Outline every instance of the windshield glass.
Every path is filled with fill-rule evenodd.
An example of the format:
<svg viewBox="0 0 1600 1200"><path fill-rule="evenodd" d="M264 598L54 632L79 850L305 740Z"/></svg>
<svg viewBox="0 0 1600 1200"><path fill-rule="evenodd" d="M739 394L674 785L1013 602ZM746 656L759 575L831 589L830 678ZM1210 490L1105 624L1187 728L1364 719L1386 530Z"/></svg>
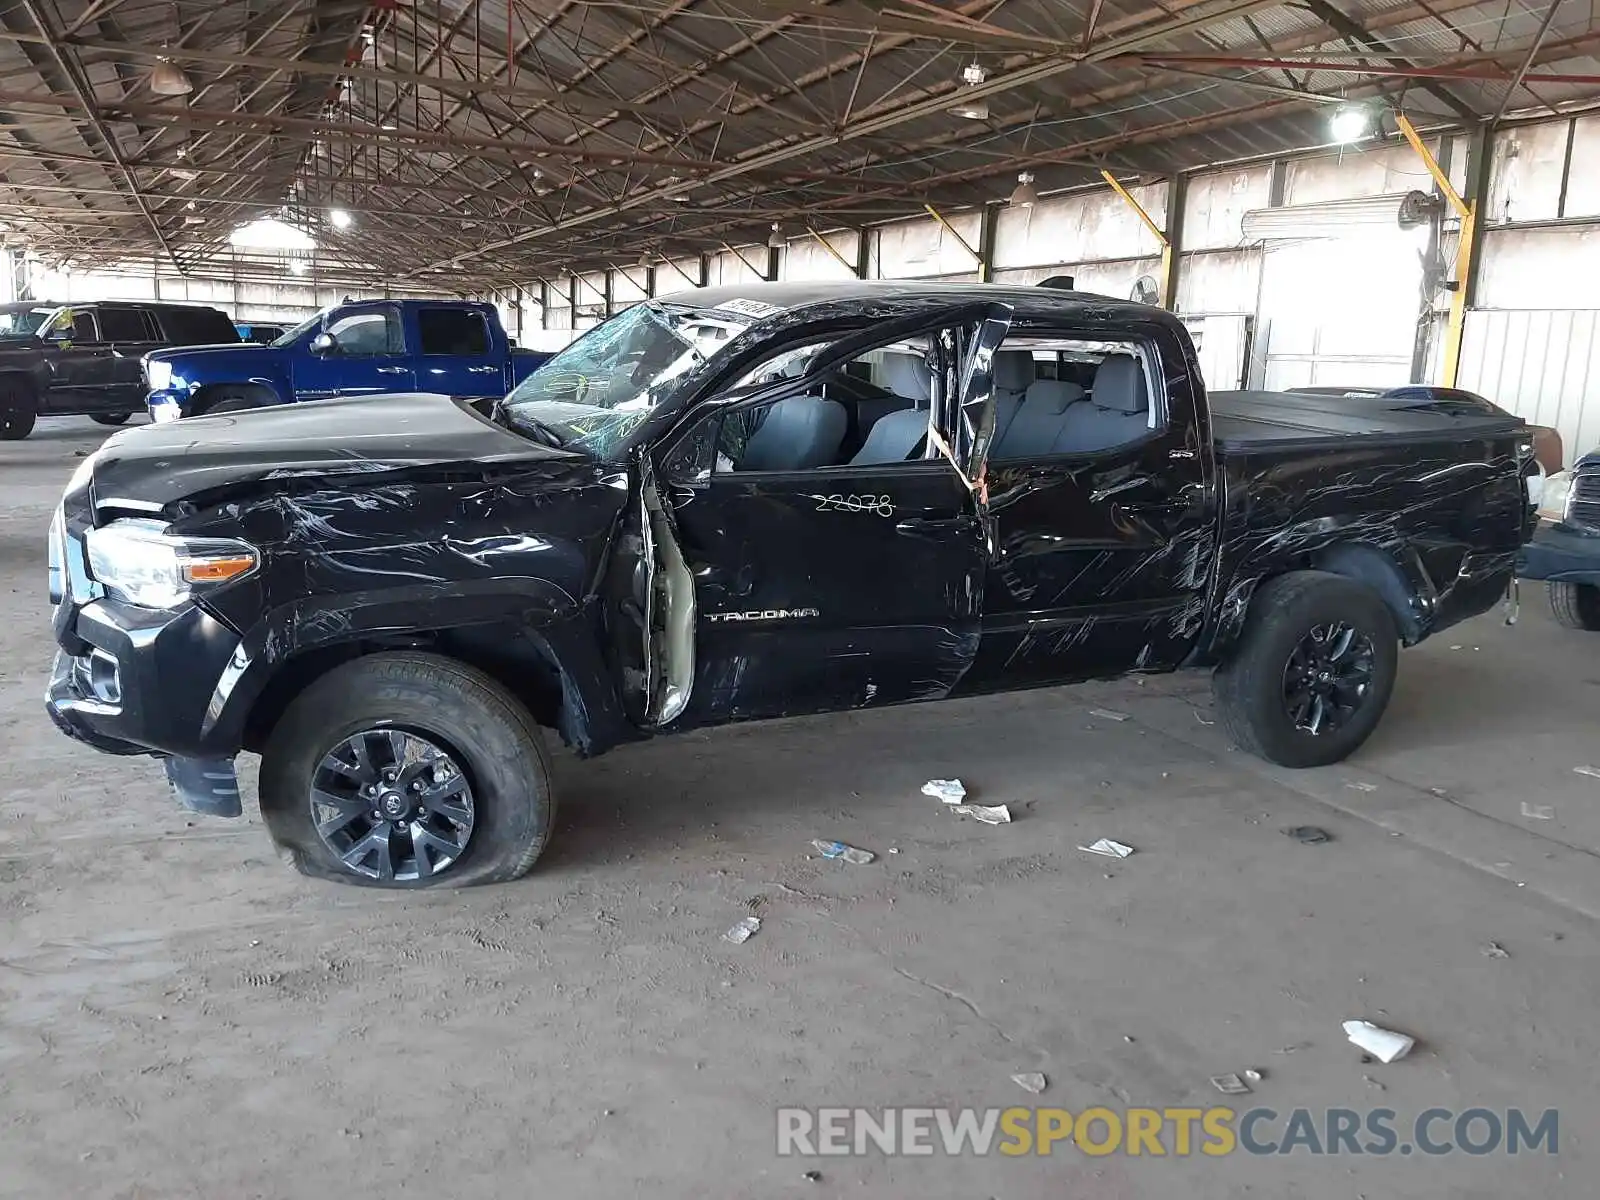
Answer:
<svg viewBox="0 0 1600 1200"><path fill-rule="evenodd" d="M36 333L55 309L45 307L0 313L0 336L20 336Z"/></svg>
<svg viewBox="0 0 1600 1200"><path fill-rule="evenodd" d="M276 347L285 347L290 345L306 332L319 325L324 315L320 312L286 332L269 344Z"/></svg>
<svg viewBox="0 0 1600 1200"><path fill-rule="evenodd" d="M685 376L722 350L760 317L651 301L638 304L585 334L523 381L507 397L502 408L506 421L515 429L608 459L627 436L657 406L674 397Z"/></svg>

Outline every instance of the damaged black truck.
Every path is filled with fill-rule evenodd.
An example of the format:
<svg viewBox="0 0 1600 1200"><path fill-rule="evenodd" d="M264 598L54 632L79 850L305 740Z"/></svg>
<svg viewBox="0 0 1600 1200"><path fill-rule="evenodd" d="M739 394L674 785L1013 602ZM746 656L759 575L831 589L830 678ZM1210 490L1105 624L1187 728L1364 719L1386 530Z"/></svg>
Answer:
<svg viewBox="0 0 1600 1200"><path fill-rule="evenodd" d="M555 814L542 727L553 728L582 756L644 737L744 720L853 709L1190 667L1213 670L1220 714L1239 746L1297 768L1339 761L1366 740L1390 699L1399 650L1500 601L1534 520L1526 479L1536 473L1528 429L1504 414L1378 405L1322 412L1313 396L1206 392L1183 324L1159 309L1066 291L969 285L797 284L703 290L640 304L592 330L492 407L436 396L339 399L126 431L80 465L49 531L56 660L47 708L62 731L108 753L157 755L185 805L222 816L241 812L235 756L260 753L259 803L272 836L305 873L378 886L461 885L515 879L535 862Z"/></svg>

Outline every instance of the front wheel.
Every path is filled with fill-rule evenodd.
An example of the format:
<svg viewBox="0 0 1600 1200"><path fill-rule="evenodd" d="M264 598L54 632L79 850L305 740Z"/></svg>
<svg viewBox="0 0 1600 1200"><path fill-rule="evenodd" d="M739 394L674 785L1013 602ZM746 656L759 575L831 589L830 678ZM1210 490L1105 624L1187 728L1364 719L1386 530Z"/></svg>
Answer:
<svg viewBox="0 0 1600 1200"><path fill-rule="evenodd" d="M1600 631L1600 586L1567 582L1552 582L1547 585L1552 612L1558 623L1568 628L1586 631Z"/></svg>
<svg viewBox="0 0 1600 1200"><path fill-rule="evenodd" d="M127 412L116 413L92 414L91 418L94 422L106 426L121 426L129 420L132 414Z"/></svg>
<svg viewBox="0 0 1600 1200"><path fill-rule="evenodd" d="M9 379L0 382L0 440L12 441L25 439L34 429L37 417L37 405L32 391L24 384Z"/></svg>
<svg viewBox="0 0 1600 1200"><path fill-rule="evenodd" d="M1236 745L1268 761L1291 768L1321 766L1343 760L1365 741L1381 718L1392 693L1397 668L1398 641L1393 617L1382 599L1367 586L1341 576L1312 570L1283 575L1262 585L1253 597L1241 638L1232 657L1214 672L1213 689L1225 728Z"/></svg>
<svg viewBox="0 0 1600 1200"><path fill-rule="evenodd" d="M261 812L272 836L304 874L351 884L392 888L475 885L513 880L529 871L549 838L555 811L543 738L529 713L488 675L450 659L418 653L385 653L354 660L317 679L290 705L268 739L260 770Z"/></svg>

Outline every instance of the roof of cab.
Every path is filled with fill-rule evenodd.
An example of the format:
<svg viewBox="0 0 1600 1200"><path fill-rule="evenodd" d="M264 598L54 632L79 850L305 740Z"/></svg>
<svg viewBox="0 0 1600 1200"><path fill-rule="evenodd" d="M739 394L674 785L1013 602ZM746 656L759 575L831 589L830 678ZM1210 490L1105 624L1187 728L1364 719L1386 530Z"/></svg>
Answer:
<svg viewBox="0 0 1600 1200"><path fill-rule="evenodd" d="M991 300L1013 304L1026 311L1069 313L1092 309L1103 319L1106 315L1125 315L1131 320L1150 320L1153 316L1171 318L1171 313L1141 303L1094 294L1040 286L904 280L844 281L809 281L757 282L686 290L659 297L663 301L713 310L736 301L753 301L785 311L826 303L917 301L944 299L954 302L965 300Z"/></svg>

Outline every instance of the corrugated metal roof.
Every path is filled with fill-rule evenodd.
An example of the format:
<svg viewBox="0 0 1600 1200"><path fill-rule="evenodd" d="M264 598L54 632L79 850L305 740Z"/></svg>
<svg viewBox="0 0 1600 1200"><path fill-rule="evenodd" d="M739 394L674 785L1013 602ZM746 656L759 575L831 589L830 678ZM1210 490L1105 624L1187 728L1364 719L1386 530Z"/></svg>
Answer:
<svg viewBox="0 0 1600 1200"><path fill-rule="evenodd" d="M1536 84L1509 97L1510 77L1538 33L1544 7L1449 0L1363 0L1338 6L1207 0L1176 7L1104 0L1089 38L1090 0L935 0L929 5L837 6L825 0L615 0L601 5L564 0L318 0L10 0L0 15L0 217L43 255L86 264L166 252L200 272L240 221L271 214L314 231L332 267L388 277L503 281L637 258L641 248L677 256L809 221L859 225L919 211L924 201L952 207L991 201L1027 169L1047 188L1085 183L1103 166L1155 173L1283 152L1325 139L1324 109L1305 93L1380 97L1428 120L1600 98L1591 83ZM1327 70L1138 60L1149 52L1280 59L1460 64L1484 79L1401 80ZM1536 71L1600 76L1592 5L1557 8ZM150 73L163 49L195 86L186 98L153 96ZM950 115L962 101L982 101L988 116L973 121ZM977 63L986 79L976 90L959 82L962 68ZM355 214L348 230L330 225L334 208ZM1382 43L1351 37L1345 18Z"/></svg>

